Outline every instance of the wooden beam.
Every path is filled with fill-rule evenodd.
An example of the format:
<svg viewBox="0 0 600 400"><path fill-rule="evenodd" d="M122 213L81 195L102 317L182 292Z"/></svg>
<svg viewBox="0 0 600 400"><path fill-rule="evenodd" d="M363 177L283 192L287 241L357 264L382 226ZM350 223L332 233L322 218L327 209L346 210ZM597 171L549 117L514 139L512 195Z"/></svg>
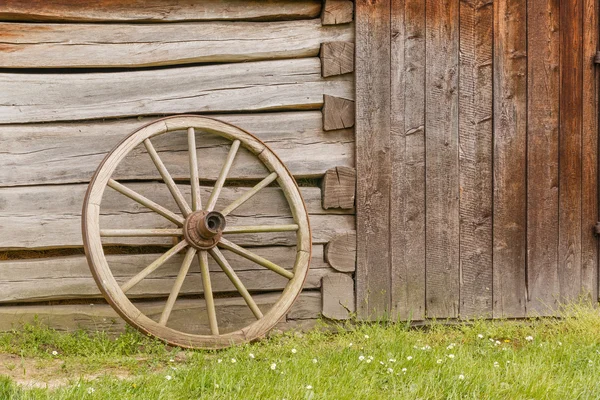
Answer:
<svg viewBox="0 0 600 400"><path fill-rule="evenodd" d="M353 41L353 28L349 25L323 27L318 19L280 22L207 22L186 24L184 30L179 24L56 24L0 23L0 53L2 57L1 66L5 68L86 68L143 67L197 63L245 62L272 59L315 57L319 54L321 42ZM19 35L11 34L19 31Z"/></svg>
<svg viewBox="0 0 600 400"><path fill-rule="evenodd" d="M327 95L323 95L323 107L322 111L323 115L323 130L328 131L350 128L354 126L355 122L355 106L354 101L344 98Z"/></svg>
<svg viewBox="0 0 600 400"><path fill-rule="evenodd" d="M326 172L323 179L322 187L323 209L329 209L335 208L344 209L354 209L356 189L356 170L353 168L339 166L331 169Z"/></svg>
<svg viewBox="0 0 600 400"><path fill-rule="evenodd" d="M351 22L353 18L354 5L352 0L325 0L324 5L322 11L322 24L327 25L342 24Z"/></svg>
<svg viewBox="0 0 600 400"><path fill-rule="evenodd" d="M356 269L356 233L348 233L333 237L325 247L324 258L327 263L336 270L340 272L354 272Z"/></svg>
<svg viewBox="0 0 600 400"><path fill-rule="evenodd" d="M330 42L322 43L320 53L322 72L322 76L325 77L340 75L353 72L354 70L354 43L345 41L338 41L334 42Z"/></svg>
<svg viewBox="0 0 600 400"><path fill-rule="evenodd" d="M188 0L184 1L176 0L141 0L123 1L105 0L90 2L75 0L49 0L41 2L33 2L29 0L3 0L0 4L0 20L31 21L67 21L71 22L94 21L161 22L212 20L281 20L317 18L321 10L321 0L272 0L268 1L260 0L208 0L198 1Z"/></svg>
<svg viewBox="0 0 600 400"><path fill-rule="evenodd" d="M347 320L355 311L354 280L349 275L339 273L328 275L322 278L322 287L321 285L323 306L322 307L322 315L326 318L334 320Z"/></svg>

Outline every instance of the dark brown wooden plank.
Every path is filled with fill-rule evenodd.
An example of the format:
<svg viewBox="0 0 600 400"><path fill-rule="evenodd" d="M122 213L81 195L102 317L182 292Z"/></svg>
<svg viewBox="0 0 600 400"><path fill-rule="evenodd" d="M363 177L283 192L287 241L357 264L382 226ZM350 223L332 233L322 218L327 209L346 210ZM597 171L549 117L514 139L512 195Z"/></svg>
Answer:
<svg viewBox="0 0 600 400"><path fill-rule="evenodd" d="M421 0L394 0L392 16L392 35L391 50L392 54L391 105L392 109L391 116L393 179L391 191L390 216L391 254L392 316L404 320L422 320L425 316L425 107L425 3Z"/></svg>
<svg viewBox="0 0 600 400"><path fill-rule="evenodd" d="M559 143L559 232L558 263L561 301L573 300L580 294L582 277L581 258L582 188L582 157L583 77L583 1L561 2L560 13L560 44L561 48L560 67L560 118Z"/></svg>
<svg viewBox="0 0 600 400"><path fill-rule="evenodd" d="M366 319L375 319L386 314L390 307L390 289L389 210L391 178L390 137L390 0L375 2L356 2L356 52L361 55L356 59L356 94L357 100L356 121L357 207L357 308L359 317Z"/></svg>
<svg viewBox="0 0 600 400"><path fill-rule="evenodd" d="M352 72L354 71L354 43L345 41L336 41L334 42L330 42L322 43L320 50L320 54L322 70L322 76L326 77L339 75Z"/></svg>
<svg viewBox="0 0 600 400"><path fill-rule="evenodd" d="M598 299L598 240L593 234L593 225L599 219L598 210L598 117L599 110L598 103L600 94L598 88L598 66L594 65L593 57L598 48L599 34L599 19L598 2L594 0L584 0L583 45L583 126L582 151L582 290L589 295L594 302Z"/></svg>
<svg viewBox="0 0 600 400"><path fill-rule="evenodd" d="M493 149L492 143L493 133L492 117L493 111L493 77L492 64L493 42L493 1L483 2L477 0L469 0L460 2L460 89L459 112L460 123L459 134L460 152L459 156L460 174L460 314L461 318L492 317L493 266L492 261L492 205L493 187L492 165Z"/></svg>
<svg viewBox="0 0 600 400"><path fill-rule="evenodd" d="M493 293L494 307L493 311L494 317L525 317L526 303L526 160L527 109L527 70L526 3L521 0L498 0L495 7L494 92L494 242L493 264L494 280Z"/></svg>
<svg viewBox="0 0 600 400"><path fill-rule="evenodd" d="M528 298L527 309L530 314L549 315L557 304L559 292L558 269L558 163L559 95L560 91L559 76L560 49L559 18L560 6L558 0L543 0L538 2L528 4L528 46L529 52L528 75L528 119L527 146L528 152L527 203L527 264Z"/></svg>
<svg viewBox="0 0 600 400"><path fill-rule="evenodd" d="M315 18L321 13L321 0L302 0L298 1L280 0L207 0L200 1L192 0L101 0L95 1L65 0L3 0L0 4L0 20L39 21L124 21L131 22L218 20L274 20Z"/></svg>
<svg viewBox="0 0 600 400"><path fill-rule="evenodd" d="M459 300L459 175L458 134L459 14L459 0L427 0L426 55L427 63L426 78L426 197L426 308L428 317L443 318L458 318Z"/></svg>

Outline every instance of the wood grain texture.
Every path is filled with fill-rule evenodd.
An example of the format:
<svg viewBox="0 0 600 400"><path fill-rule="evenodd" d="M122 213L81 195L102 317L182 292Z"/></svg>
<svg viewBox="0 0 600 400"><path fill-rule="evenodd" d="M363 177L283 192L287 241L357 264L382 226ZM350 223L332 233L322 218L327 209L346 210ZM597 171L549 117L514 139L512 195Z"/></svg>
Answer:
<svg viewBox="0 0 600 400"><path fill-rule="evenodd" d="M82 2L78 0L4 0L0 6L0 20L31 21L68 21L72 22L89 21L163 22L210 20L273 20L315 18L321 13L321 0L302 0L298 1L278 0L205 0L200 2L193 0L137 0L124 2L117 0L102 0L91 2Z"/></svg>
<svg viewBox="0 0 600 400"><path fill-rule="evenodd" d="M493 311L494 317L522 317L526 315L526 251L527 229L526 178L527 108L527 54L526 3L520 0L499 0L494 3L495 42L494 53L494 231L493 275L494 304Z"/></svg>
<svg viewBox="0 0 600 400"><path fill-rule="evenodd" d="M64 305L0 306L0 331L5 332L18 329L21 324L37 322L45 326L61 331L74 331L80 329L92 332L101 331L111 333L119 333L124 331L126 324L109 305L101 303L95 304ZM170 320L170 324L185 331L202 334L209 334L208 326L208 319L204 301L200 299L182 299L176 303ZM251 322L256 319L240 297L229 298L215 299L216 313L221 333L234 330ZM320 315L321 307L321 295L319 291L308 291L301 294L298 300L286 317L277 327L283 329L296 326L293 321L315 320ZM164 306L164 301L135 303L140 310L158 320ZM259 307L266 309L274 303L279 293L258 295L254 297Z"/></svg>
<svg viewBox="0 0 600 400"><path fill-rule="evenodd" d="M583 1L561 3L560 14L560 44L561 48L560 69L560 95L559 166L559 232L558 263L561 301L571 301L577 298L581 292L582 267L581 263L582 213L581 205L582 193L582 170L583 64Z"/></svg>
<svg viewBox="0 0 600 400"><path fill-rule="evenodd" d="M345 129L353 127L355 123L355 103L351 100L339 97L324 95L322 112L323 114L323 129L326 131Z"/></svg>
<svg viewBox="0 0 600 400"><path fill-rule="evenodd" d="M388 314L391 307L389 226L391 176L390 133L390 21L390 0L375 2L367 2L361 1L356 3L356 51L357 55L355 68L356 84L356 124L357 218L356 226L357 234L357 270L356 278L357 314L362 319L376 319Z"/></svg>
<svg viewBox="0 0 600 400"><path fill-rule="evenodd" d="M107 121L14 125L0 125L0 186L29 185L88 182L105 155L130 132L151 121L151 119L125 119L114 121ZM352 129L325 132L322 127L322 114L317 111L299 112L218 115L214 117L238 126L257 136L272 148L296 177L321 177L328 169L338 166L354 167L354 134ZM227 141L216 136L198 132L196 142L198 159L200 164L199 177L203 181L216 179L227 150ZM189 171L186 152L187 142L183 131L166 135L153 140L159 154L168 164L170 173L177 179L189 178ZM139 149L125 160L126 165L117 172L116 179L153 179L157 176L155 168L145 152ZM262 165L251 154L241 151L230 172L233 179L262 179L268 174Z"/></svg>
<svg viewBox="0 0 600 400"><path fill-rule="evenodd" d="M528 6L528 47L529 51L528 76L528 128L527 137L528 163L527 194L527 263L528 297L527 309L529 314L549 315L556 308L559 297L558 264L558 241L559 191L558 172L559 160L558 153L560 84L559 79L560 45L559 20L560 6L557 0L545 0Z"/></svg>
<svg viewBox="0 0 600 400"><path fill-rule="evenodd" d="M327 275L322 278L322 284L321 288L322 294L322 315L326 318L334 320L348 320L355 311L354 282L351 276L345 274L337 273Z"/></svg>
<svg viewBox="0 0 600 400"><path fill-rule="evenodd" d="M593 232L594 222L599 221L598 208L598 132L599 94L598 67L594 65L592 58L599 46L599 4L593 0L584 0L583 23L583 125L582 148L582 236L582 291L594 301L598 298L598 241Z"/></svg>
<svg viewBox="0 0 600 400"><path fill-rule="evenodd" d="M218 63L290 58L315 57L319 55L321 43L328 42L347 41L351 47L353 38L353 30L351 25L323 27L318 19L309 20L277 22L214 22L171 24L146 24L142 25L120 24L54 24L0 23L0 68L83 68L142 67L196 63Z"/></svg>
<svg viewBox="0 0 600 400"><path fill-rule="evenodd" d="M391 137L392 177L390 211L390 239L392 307L392 316L404 320L422 320L425 316L425 213L425 79L426 61L425 57L426 3L420 0L395 0L392 4L392 28L391 55L392 59L391 92Z"/></svg>
<svg viewBox="0 0 600 400"><path fill-rule="evenodd" d="M356 249L357 245L356 240L356 233L348 233L333 237L327 244L325 247L324 255L324 259L331 267L340 272L355 272L356 268Z"/></svg>
<svg viewBox="0 0 600 400"><path fill-rule="evenodd" d="M219 65L108 73L44 74L0 73L0 86L4 87L0 95L0 124L91 119L156 114L167 114L193 112L257 111L289 109L318 109L322 106L324 94L353 99L353 76L347 75L325 79L321 77L320 59L312 58L253 62L232 64L225 68Z"/></svg>
<svg viewBox="0 0 600 400"><path fill-rule="evenodd" d="M335 42L330 42L322 43L321 46L320 54L322 70L322 77L328 77L354 72L354 43L346 41L337 41Z"/></svg>
<svg viewBox="0 0 600 400"><path fill-rule="evenodd" d="M324 209L338 208L341 209L354 209L356 190L356 170L353 168L339 166L331 169L326 172L323 179L322 190L323 199L322 204Z"/></svg>
<svg viewBox="0 0 600 400"><path fill-rule="evenodd" d="M83 299L102 298L90 271L85 257L81 256L5 261L0 262L3 272L0 284L0 303L13 303L62 300L67 299ZM223 249L224 255L250 292L265 292L277 290L283 290L288 280L256 264ZM167 296L182 263L185 252L181 253L171 259L128 292L130 298L163 298ZM119 283L123 283L158 258L161 254L126 254L122 255L108 255L107 260L115 277ZM315 246L310 271L304 286L305 289L317 289L321 287L321 277L337 272L323 261L323 246ZM289 270L293 267L297 249L290 247L263 247L250 250ZM213 259L209 258L209 267L213 293L236 293L236 290ZM203 293L200 270L196 261L192 266L181 290L181 295L194 295Z"/></svg>
<svg viewBox="0 0 600 400"><path fill-rule="evenodd" d="M457 318L459 310L459 200L459 160L458 149L459 127L458 105L459 45L459 0L428 0L427 6L426 53L427 60L426 81L426 209L426 266L427 270L426 289L427 316L437 318Z"/></svg>
<svg viewBox="0 0 600 400"><path fill-rule="evenodd" d="M459 145L460 191L460 318L492 317L493 271L492 258L492 216L493 178L492 174L493 140L493 74L492 65L493 43L493 1L483 2L475 0L460 2L460 48Z"/></svg>
<svg viewBox="0 0 600 400"><path fill-rule="evenodd" d="M353 18L354 5L352 0L324 0L324 4L322 10L322 25L328 25L343 24L351 22Z"/></svg>
<svg viewBox="0 0 600 400"><path fill-rule="evenodd" d="M69 247L81 247L81 205L87 185L59 185L51 186L0 188L0 249ZM169 228L174 226L169 221L135 202L112 190L107 188L102 205L101 227L106 229L137 228ZM293 222L289 208L282 193L276 188L266 188L227 217L228 226L245 225L285 225ZM323 211L321 205L321 191L317 188L303 188L302 193L310 214L314 242L324 244L337 234L354 231L354 216L338 214L349 211ZM240 245L296 245L295 232L253 233L227 235L228 239ZM126 186L172 210L176 210L176 206L169 192L163 184L139 183ZM127 244L132 245L151 244L168 245L172 241L167 238L105 238L105 244ZM237 187L225 187L217 204L218 211L244 193L249 188ZM205 186L201 188L201 197L206 200L212 188ZM189 186L178 185L186 198L191 198ZM338 215L324 215L331 212Z"/></svg>

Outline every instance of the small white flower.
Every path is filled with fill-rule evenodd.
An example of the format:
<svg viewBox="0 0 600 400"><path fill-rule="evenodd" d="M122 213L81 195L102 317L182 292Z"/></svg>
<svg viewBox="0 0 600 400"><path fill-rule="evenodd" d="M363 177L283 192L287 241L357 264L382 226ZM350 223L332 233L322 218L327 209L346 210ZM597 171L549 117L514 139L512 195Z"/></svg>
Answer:
<svg viewBox="0 0 600 400"><path fill-rule="evenodd" d="M87 389L87 393L90 394L94 393L95 391L96 390L92 387L90 387Z"/></svg>
<svg viewBox="0 0 600 400"><path fill-rule="evenodd" d="M375 358L372 356L368 356L368 359L372 360Z"/></svg>
<svg viewBox="0 0 600 400"><path fill-rule="evenodd" d="M560 346L562 346L562 342L559 341L558 344Z"/></svg>
<svg viewBox="0 0 600 400"><path fill-rule="evenodd" d="M407 372L407 368L402 368L401 372L406 373Z"/></svg>
<svg viewBox="0 0 600 400"><path fill-rule="evenodd" d="M453 354L449 354L447 357L451 359L452 359L456 356Z"/></svg>
<svg viewBox="0 0 600 400"><path fill-rule="evenodd" d="M219 388L220 387L219 384L215 383L214 386L215 388Z"/></svg>
<svg viewBox="0 0 600 400"><path fill-rule="evenodd" d="M173 366L170 368L175 371L176 369L177 371L177 368Z"/></svg>
<svg viewBox="0 0 600 400"><path fill-rule="evenodd" d="M307 390L311 390L314 388L310 385L307 385L306 388Z"/></svg>
<svg viewBox="0 0 600 400"><path fill-rule="evenodd" d="M462 374L461 373L458 377L459 380L464 380L465 378L466 377Z"/></svg>
<svg viewBox="0 0 600 400"><path fill-rule="evenodd" d="M222 359L218 359L217 362L220 363L222 362Z"/></svg>
<svg viewBox="0 0 600 400"><path fill-rule="evenodd" d="M358 357L359 361L362 361L366 358L362 355L361 355Z"/></svg>
<svg viewBox="0 0 600 400"><path fill-rule="evenodd" d="M437 364L440 364L444 361L442 359L437 359Z"/></svg>
<svg viewBox="0 0 600 400"><path fill-rule="evenodd" d="M535 339L531 336L528 336L524 339L527 341L532 341Z"/></svg>
<svg viewBox="0 0 600 400"><path fill-rule="evenodd" d="M174 362L174 359L170 359L169 362L172 363Z"/></svg>
<svg viewBox="0 0 600 400"><path fill-rule="evenodd" d="M381 363L379 364L384 365L384 362L382 361L379 362Z"/></svg>
<svg viewBox="0 0 600 400"><path fill-rule="evenodd" d="M593 361L592 360L588 360L588 364L589 366L593 365Z"/></svg>
<svg viewBox="0 0 600 400"><path fill-rule="evenodd" d="M508 359L506 363L509 364L512 362L509 360Z"/></svg>
<svg viewBox="0 0 600 400"><path fill-rule="evenodd" d="M396 359L392 358L388 360L390 363L395 363L396 361Z"/></svg>
<svg viewBox="0 0 600 400"><path fill-rule="evenodd" d="M369 339L371 337L368 335L364 335L365 340L366 339Z"/></svg>
<svg viewBox="0 0 600 400"><path fill-rule="evenodd" d="M452 350L454 348L454 344L451 344L447 346L447 350Z"/></svg>
<svg viewBox="0 0 600 400"><path fill-rule="evenodd" d="M501 342L499 341L495 341L494 345L497 346L501 344Z"/></svg>
<svg viewBox="0 0 600 400"><path fill-rule="evenodd" d="M392 368L388 368L387 371L389 374L393 373L394 372Z"/></svg>
<svg viewBox="0 0 600 400"><path fill-rule="evenodd" d="M372 359L368 359L367 358L366 363L371 363L372 361Z"/></svg>
<svg viewBox="0 0 600 400"><path fill-rule="evenodd" d="M492 338L489 338L490 343L491 342L492 342L496 341Z"/></svg>
<svg viewBox="0 0 600 400"><path fill-rule="evenodd" d="M294 348L292 348L291 351L291 353L296 354L297 352L298 351Z"/></svg>
<svg viewBox="0 0 600 400"><path fill-rule="evenodd" d="M172 376L168 375L167 376L166 374L165 379L170 381L171 379L172 381Z"/></svg>
<svg viewBox="0 0 600 400"><path fill-rule="evenodd" d="M499 364L496 360L493 364L494 367L499 367Z"/></svg>
<svg viewBox="0 0 600 400"><path fill-rule="evenodd" d="M318 361L316 358L313 358L312 361L315 365Z"/></svg>
<svg viewBox="0 0 600 400"><path fill-rule="evenodd" d="M231 363L235 363L238 361L234 358L231 358Z"/></svg>
<svg viewBox="0 0 600 400"><path fill-rule="evenodd" d="M58 354L58 353L55 349L53 352L52 350L52 355L55 356L59 355Z"/></svg>
<svg viewBox="0 0 600 400"><path fill-rule="evenodd" d="M270 366L271 371L272 370L275 370L277 367L276 363L272 363Z"/></svg>
<svg viewBox="0 0 600 400"><path fill-rule="evenodd" d="M252 353L250 353L249 356L249 358L254 359L255 357L256 356Z"/></svg>
<svg viewBox="0 0 600 400"><path fill-rule="evenodd" d="M484 335L483 334L479 334L476 336L480 339L483 339L484 337Z"/></svg>
<svg viewBox="0 0 600 400"><path fill-rule="evenodd" d="M352 341L351 343L348 344L348 347L352 347L353 345Z"/></svg>
<svg viewBox="0 0 600 400"><path fill-rule="evenodd" d="M408 356L405 358L409 361L410 361L414 358L412 356Z"/></svg>
<svg viewBox="0 0 600 400"><path fill-rule="evenodd" d="M413 346L414 349L418 349L418 346L416 345Z"/></svg>

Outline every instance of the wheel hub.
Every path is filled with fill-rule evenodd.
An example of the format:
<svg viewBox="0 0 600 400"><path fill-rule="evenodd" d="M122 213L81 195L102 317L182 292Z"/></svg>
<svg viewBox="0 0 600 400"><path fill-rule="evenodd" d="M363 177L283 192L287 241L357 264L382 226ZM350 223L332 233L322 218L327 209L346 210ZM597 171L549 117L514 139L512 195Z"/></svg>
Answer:
<svg viewBox="0 0 600 400"><path fill-rule="evenodd" d="M193 247L199 250L209 250L216 246L221 238L226 225L225 217L221 213L214 211L195 211L186 218L183 229L185 240Z"/></svg>

